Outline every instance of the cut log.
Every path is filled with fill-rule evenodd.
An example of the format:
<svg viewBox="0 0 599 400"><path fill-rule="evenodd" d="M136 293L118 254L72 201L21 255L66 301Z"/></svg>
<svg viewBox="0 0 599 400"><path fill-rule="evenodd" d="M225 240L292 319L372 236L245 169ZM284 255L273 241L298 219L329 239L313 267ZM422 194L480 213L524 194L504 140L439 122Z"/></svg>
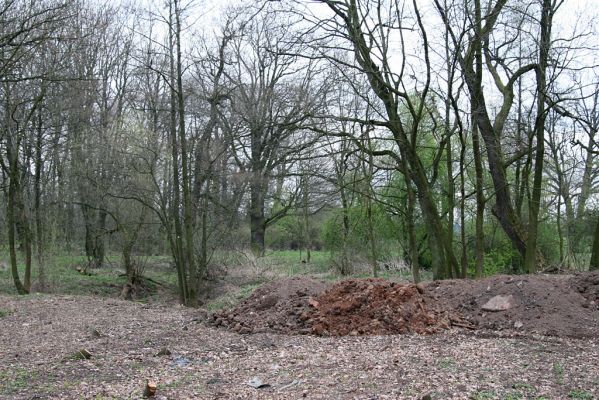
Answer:
<svg viewBox="0 0 599 400"><path fill-rule="evenodd" d="M145 387L143 395L145 398L152 397L156 394L157 386L156 382L148 380Z"/></svg>

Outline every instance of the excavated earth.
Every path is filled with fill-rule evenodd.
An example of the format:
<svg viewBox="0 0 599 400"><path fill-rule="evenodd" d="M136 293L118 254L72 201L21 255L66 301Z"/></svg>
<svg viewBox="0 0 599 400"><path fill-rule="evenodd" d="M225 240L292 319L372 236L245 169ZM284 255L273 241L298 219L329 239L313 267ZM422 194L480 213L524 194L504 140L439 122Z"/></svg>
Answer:
<svg viewBox="0 0 599 400"><path fill-rule="evenodd" d="M453 327L468 330L505 331L577 338L599 338L599 271L574 275L541 275L499 276L478 280L457 280L437 281L419 285L395 283L380 279L354 279L331 283L305 278L294 278L272 282L264 285L236 307L212 315L209 320L213 325L227 328L238 333L251 333L272 332L290 334L313 334L321 336L378 335L413 333L425 334L438 332ZM498 300L502 304L497 311L493 306Z"/></svg>

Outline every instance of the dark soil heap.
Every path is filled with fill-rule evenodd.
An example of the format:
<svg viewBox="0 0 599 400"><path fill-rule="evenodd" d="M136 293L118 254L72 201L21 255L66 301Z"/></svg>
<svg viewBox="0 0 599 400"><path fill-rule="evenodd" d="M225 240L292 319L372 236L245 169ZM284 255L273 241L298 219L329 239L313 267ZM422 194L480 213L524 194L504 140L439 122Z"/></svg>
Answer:
<svg viewBox="0 0 599 400"><path fill-rule="evenodd" d="M486 329L495 331L510 330L529 332L552 336L569 337L599 337L599 313L593 300L599 296L599 273L582 273L577 275L501 275L478 280L452 280L431 282L426 285L427 292L434 298L442 302L447 307L454 310L478 329ZM482 306L493 297L498 296L511 296L513 304L508 310L496 312L483 310Z"/></svg>
<svg viewBox="0 0 599 400"><path fill-rule="evenodd" d="M310 328L301 316L310 310L308 299L317 295L325 290L329 284L325 282L307 278L296 277L267 283L258 288L246 299L230 310L225 310L212 315L211 320L212 324L225 327L239 333L248 333L271 332L297 334L305 334L310 333Z"/></svg>
<svg viewBox="0 0 599 400"><path fill-rule="evenodd" d="M572 278L571 284L581 295L587 299L588 303L582 305L587 308L599 310L599 270L591 272L577 275Z"/></svg>
<svg viewBox="0 0 599 400"><path fill-rule="evenodd" d="M312 328L312 333L319 335L343 336L348 335L376 335L413 333L426 334L449 328L451 322L448 312L444 311L435 301L426 297L423 287L411 284L398 284L380 279L360 279L343 281L336 284L310 302L313 308L303 316Z"/></svg>

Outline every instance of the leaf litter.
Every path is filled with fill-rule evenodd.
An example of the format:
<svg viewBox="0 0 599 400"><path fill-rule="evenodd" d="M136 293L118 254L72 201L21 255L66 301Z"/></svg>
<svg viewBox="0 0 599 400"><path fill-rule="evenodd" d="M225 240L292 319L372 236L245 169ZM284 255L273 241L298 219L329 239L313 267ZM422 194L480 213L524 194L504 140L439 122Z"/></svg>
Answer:
<svg viewBox="0 0 599 400"><path fill-rule="evenodd" d="M0 296L1 306L15 311L0 321L0 399L108 399L141 398L148 380L157 383L155 399L421 399L532 398L561 399L573 395L599 398L599 356L596 296L599 281L593 273L573 276L547 276L495 277L485 281L453 281L413 286L374 280L357 280L332 284L300 278L264 285L237 307L204 320L204 312L187 308L90 297L41 295L22 297ZM502 312L486 312L480 307L496 295L513 295L514 306ZM397 308L406 310L401 318L409 323L398 324L384 318L397 315ZM67 357L85 348L93 357L87 359L74 359ZM252 380L269 386L251 387ZM252 313L251 318L241 319L243 313ZM459 328L457 324L475 327L471 329ZM520 330L514 328L514 322L521 322ZM171 354L158 355L165 348ZM173 360L187 360L180 366ZM346 320L347 328L337 328ZM323 331L314 328L325 323Z"/></svg>

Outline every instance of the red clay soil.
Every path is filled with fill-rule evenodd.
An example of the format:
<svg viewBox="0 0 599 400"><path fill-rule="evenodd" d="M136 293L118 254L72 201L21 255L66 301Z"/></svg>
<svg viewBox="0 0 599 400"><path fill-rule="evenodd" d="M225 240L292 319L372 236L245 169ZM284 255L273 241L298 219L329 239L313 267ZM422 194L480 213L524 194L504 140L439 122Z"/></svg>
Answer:
<svg viewBox="0 0 599 400"><path fill-rule="evenodd" d="M302 316L311 327L311 332L317 335L335 336L356 335L376 335L414 333L425 334L449 328L451 323L449 313L441 308L438 303L426 296L423 287L411 284L398 284L380 279L354 279L340 282L334 285L328 290L309 302L313 308Z"/></svg>
<svg viewBox="0 0 599 400"><path fill-rule="evenodd" d="M431 282L419 285L400 284L378 279L352 279L332 284L307 278L292 278L269 283L256 290L251 296L231 310L225 310L211 316L211 323L240 333L273 332L292 334L313 334L327 336L356 335L379 335L413 333L433 333L453 326L471 330L514 331L564 337L599 337L599 271L574 275L543 275L499 276L478 280L452 280ZM484 311L482 306L496 295L511 296L511 308L501 311Z"/></svg>

